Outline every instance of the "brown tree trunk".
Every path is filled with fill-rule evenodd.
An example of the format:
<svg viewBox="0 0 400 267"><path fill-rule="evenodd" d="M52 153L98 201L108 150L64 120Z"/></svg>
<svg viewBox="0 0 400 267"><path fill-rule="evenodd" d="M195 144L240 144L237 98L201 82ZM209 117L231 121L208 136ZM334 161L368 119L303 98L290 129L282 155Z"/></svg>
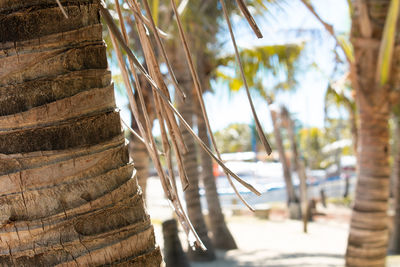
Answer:
<svg viewBox="0 0 400 267"><path fill-rule="evenodd" d="M132 134L130 134L129 151L130 156L134 164L137 174L138 183L142 190L143 194L143 198L146 200L147 178L148 180L149 172L150 158L145 144ZM147 81L146 82L141 74L140 77L142 86L147 87L143 89L143 94L144 100L146 105L147 113L151 122L153 122L155 118L155 109L151 92L151 87ZM139 128L137 123L134 118L133 114L131 112L131 128L138 132L139 132ZM145 123L145 119L142 115L140 119L143 126ZM140 102L139 97L136 92L135 97L138 104ZM142 108L139 104L139 111L142 112Z"/></svg>
<svg viewBox="0 0 400 267"><path fill-rule="evenodd" d="M186 255L183 250L178 234L178 230L177 223L175 219L170 219L162 223L162 227L164 242L164 251L163 256L166 267L190 267L190 265Z"/></svg>
<svg viewBox="0 0 400 267"><path fill-rule="evenodd" d="M359 116L358 139L358 166L357 171L358 177L351 221L346 257L346 266L384 266L386 257L388 240L388 217L387 213L389 192L389 134L388 123L390 111L388 89L377 84L375 80L379 46L363 46L361 42L357 42L362 38L380 41L382 37L382 33L390 0L382 0L380 1L360 1L356 4L352 22L352 39L355 56L355 64L352 69L353 73L353 85L356 89L356 102Z"/></svg>
<svg viewBox="0 0 400 267"><path fill-rule="evenodd" d="M208 209L208 216L210 224L210 228L212 235L212 240L215 247L220 249L227 250L236 249L237 247L235 241L226 224L217 192L216 182L216 178L213 173L212 159L210 157L203 149L200 152L202 172L201 175L205 190ZM210 147L210 141L207 132L206 124L202 115L201 116L198 106L197 119L198 133L203 142Z"/></svg>
<svg viewBox="0 0 400 267"><path fill-rule="evenodd" d="M208 236L208 232L203 215L200 201L199 186L199 176L200 176L198 168L197 153L194 141L191 135L182 126L181 128L183 138L188 150L188 151L183 158L187 176L189 181L189 185L185 192L185 198L189 217L197 233L207 248L207 251L203 251L199 249L193 250L189 248L188 255L191 260L198 261L208 261L216 259L211 239ZM190 91L184 90L187 96L185 102L178 101L178 109L189 125L193 126L193 97ZM180 81L177 74L178 82ZM181 85L185 86L182 82Z"/></svg>
<svg viewBox="0 0 400 267"><path fill-rule="evenodd" d="M149 156L145 144L132 134L130 136L129 149L129 153L133 163L137 172L137 176L138 184L143 192L143 197L146 201L147 180L149 175Z"/></svg>
<svg viewBox="0 0 400 267"><path fill-rule="evenodd" d="M307 185L307 179L305 167L304 162L300 157L298 150L294 127L294 123L290 116L289 112L285 108L284 114L287 124L288 135L291 143L293 161L294 163L294 170L297 172L300 183L300 193L301 211L303 223L303 231L307 234L307 227L308 219L307 212L308 208Z"/></svg>
<svg viewBox="0 0 400 267"><path fill-rule="evenodd" d="M392 176L394 179L394 183L393 185L395 189L394 193L395 203L394 201L395 209L395 215L393 225L393 231L390 236L391 238L390 242L389 251L394 254L400 254L400 117L395 115L395 130L396 148L396 152L393 164L392 171Z"/></svg>
<svg viewBox="0 0 400 267"><path fill-rule="evenodd" d="M386 104L382 111L370 112L366 112L362 106L360 106L359 151L359 158L358 179L356 187L356 195L353 208L346 258L346 262L347 266L384 266L388 239L388 218L387 214L389 191L389 173L388 150L389 133L388 128L389 109Z"/></svg>
<svg viewBox="0 0 400 267"><path fill-rule="evenodd" d="M276 144L279 155L279 158L282 165L284 179L285 181L287 197L287 203L289 208L290 218L293 219L299 219L301 214L300 209L299 202L297 197L295 191L291 175L291 173L287 158L285 153L285 149L283 144L282 137L280 131L280 127L279 123L278 112L274 110L270 110L272 120L273 124L273 130Z"/></svg>
<svg viewBox="0 0 400 267"><path fill-rule="evenodd" d="M358 137L357 124L356 113L352 107L350 107L348 108L349 112L349 118L351 126L351 131L353 148L354 154L356 158L356 162L357 162L358 154L357 145L358 147ZM350 188L350 179L351 177L347 174L345 174L345 185L343 197L346 198L348 197Z"/></svg>
<svg viewBox="0 0 400 267"><path fill-rule="evenodd" d="M208 235L208 231L202 211L200 200L199 187L199 175L197 153L195 144L193 138L187 130L180 124L183 139L188 151L183 157L184 165L189 183L189 185L184 194L189 217L197 233L207 248L207 250L203 251L199 249L193 250L189 247L188 252L189 259L196 261L213 261L216 257L213 245ZM190 77L189 70L184 60L183 48L180 47L179 40L175 40L174 44L169 44L168 49L171 56L171 63L174 68L177 80L186 95L184 102L176 91L175 97L178 110L189 125L193 127L194 106L193 83Z"/></svg>
<svg viewBox="0 0 400 267"><path fill-rule="evenodd" d="M115 104L110 73L107 69L106 49L102 39L102 29L99 19L99 1L61 1L70 18L65 19L55 1L46 0L28 1L0 1L0 158L0 261L3 266L33 266L76 265L80 266L109 265L160 266L161 255L155 244L153 228L144 207L142 197L137 187L136 174L129 159L121 129L119 114L115 111Z"/></svg>

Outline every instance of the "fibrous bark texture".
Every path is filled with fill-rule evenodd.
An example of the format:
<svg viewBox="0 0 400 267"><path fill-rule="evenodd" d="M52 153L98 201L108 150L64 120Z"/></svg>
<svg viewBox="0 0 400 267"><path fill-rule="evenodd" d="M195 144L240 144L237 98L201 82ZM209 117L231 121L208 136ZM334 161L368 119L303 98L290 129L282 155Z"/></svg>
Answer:
<svg viewBox="0 0 400 267"><path fill-rule="evenodd" d="M400 254L400 119L397 114L394 119L395 121L395 130L396 148L394 160L392 170L392 176L394 180L394 194L395 204L394 202L395 208L395 215L393 225L393 231L391 235L390 241L389 251L394 254Z"/></svg>
<svg viewBox="0 0 400 267"><path fill-rule="evenodd" d="M292 219L300 219L301 217L300 203L296 194L292 179L292 177L288 161L286 155L284 147L280 130L279 115L278 111L274 110L270 110L272 120L273 124L273 130L280 161L282 165L284 179L285 181L285 185L287 196L287 202L289 210L289 217Z"/></svg>
<svg viewBox="0 0 400 267"><path fill-rule="evenodd" d="M193 250L189 247L188 251L188 258L195 261L210 261L216 258L213 245L208 235L207 227L204 218L200 201L199 186L199 176L197 154L196 147L193 139L189 132L180 124L183 139L188 151L183 157L184 165L189 183L189 185L185 192L185 199L189 218L191 221L197 233L207 248L205 252L200 249ZM174 57L170 60L174 68L177 80L186 94L186 99L183 101L180 96L176 93L177 105L179 111L190 126L193 126L194 110L194 101L193 82L189 79L190 75L188 68L183 59L184 57L183 50L180 46L178 40L168 46L169 54L174 55Z"/></svg>
<svg viewBox="0 0 400 267"><path fill-rule="evenodd" d="M194 141L191 135L182 126L181 128L183 139L187 147L188 151L183 158L187 176L189 181L189 185L185 192L185 199L187 207L188 215L197 233L207 248L207 250L203 251L199 249L193 250L189 248L188 255L191 260L198 261L208 261L213 260L216 258L213 246L208 234L207 227L204 218L200 201L199 186L199 179L200 175L198 169L197 153ZM194 112L193 109L193 101L191 92L185 91L187 96L185 102L178 102L178 109L186 121L192 126Z"/></svg>
<svg viewBox="0 0 400 267"><path fill-rule="evenodd" d="M171 219L163 222L162 226L164 241L164 255L163 255L166 267L190 267L188 259L182 248L182 246L178 234L178 230L177 223L175 219Z"/></svg>
<svg viewBox="0 0 400 267"><path fill-rule="evenodd" d="M212 234L212 241L215 247L219 249L228 250L236 249L237 247L236 243L226 224L219 199L216 184L216 178L213 173L212 159L210 157L205 151L201 150L200 152L201 162L201 177L204 185L207 203L210 230ZM207 132L205 121L198 109L197 116L198 134L204 143L210 147L210 143Z"/></svg>
<svg viewBox="0 0 400 267"><path fill-rule="evenodd" d="M116 111L111 75L107 68L105 45L102 40L102 29L99 16L99 0L61 1L70 18L66 19L55 1L44 0L21 1L17 0L0 0L0 242L0 266L159 266L161 261L160 251L155 244L153 228L144 207L141 193L138 189L134 167L129 161L127 147L122 134L119 115Z"/></svg>
<svg viewBox="0 0 400 267"><path fill-rule="evenodd" d="M386 87L380 86L376 79L376 74L378 63L379 44L382 38L383 29L390 1L386 0L376 1L365 0L356 2L352 20L352 29L351 36L354 48L355 62L353 69L353 85L356 89L356 100L359 119L357 152L358 156L358 164L357 173L358 177L352 214L346 257L346 266L384 266L387 252L388 236L388 217L387 213L389 192L389 134L388 121L390 113L389 90L391 83L398 81L398 64L399 50L395 49L392 80ZM362 40L366 40L365 44Z"/></svg>

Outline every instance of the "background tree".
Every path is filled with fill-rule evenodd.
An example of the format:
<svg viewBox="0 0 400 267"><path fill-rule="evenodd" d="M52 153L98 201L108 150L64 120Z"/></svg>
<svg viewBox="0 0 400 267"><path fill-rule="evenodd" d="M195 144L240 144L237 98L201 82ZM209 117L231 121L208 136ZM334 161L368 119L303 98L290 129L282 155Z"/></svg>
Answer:
<svg viewBox="0 0 400 267"><path fill-rule="evenodd" d="M400 105L395 105L393 109L394 132L393 136L394 140L393 142L395 146L393 150L394 150L394 155L392 169L392 183L391 187L393 187L393 191L395 213L394 217L393 226L393 230L390 236L389 253L400 254L400 193Z"/></svg>
<svg viewBox="0 0 400 267"><path fill-rule="evenodd" d="M358 177L346 257L346 266L384 266L388 240L388 218L387 214L389 191L389 135L388 122L390 114L390 94L398 83L397 66L391 64L392 59L396 60L399 55L393 48L397 45L396 28L399 5L398 1L359 1L353 5L351 38L354 49L355 60L352 72L353 78L352 82L356 92L356 100L359 120L358 135ZM366 47L359 39L375 40L375 47Z"/></svg>
<svg viewBox="0 0 400 267"><path fill-rule="evenodd" d="M272 45L242 49L240 55L245 66L244 70L250 89L257 93L268 105L273 104L274 94L283 90L294 90L297 83L295 72L300 55L303 48L303 44L289 44L285 45ZM274 130L275 144L279 153L279 157L282 164L283 174L285 180L287 193L287 202L290 209L290 216L294 218L299 218L300 214L299 210L300 208L291 176L289 164L286 156L280 131L279 110L270 108L271 116ZM227 82L231 91L238 91L244 84L237 73L233 76L226 72L218 71L217 77ZM220 66L232 66L234 59L234 55L230 55L220 58L219 63ZM266 89L263 83L268 75L271 77L273 86Z"/></svg>
<svg viewBox="0 0 400 267"><path fill-rule="evenodd" d="M221 152L224 153L243 152L252 150L251 141L251 129L248 124L243 124L235 123L229 125L225 128L220 130L215 133L215 137L218 147L221 147Z"/></svg>
<svg viewBox="0 0 400 267"><path fill-rule="evenodd" d="M307 226L309 216L308 212L308 205L307 182L307 178L304 161L298 151L298 142L296 137L295 128L295 124L291 117L291 116L285 106L281 106L281 118L283 121L288 133L288 137L290 140L292 155L292 161L293 167L291 168L297 172L300 184L300 192L301 214L303 222L303 230L306 234L308 230Z"/></svg>

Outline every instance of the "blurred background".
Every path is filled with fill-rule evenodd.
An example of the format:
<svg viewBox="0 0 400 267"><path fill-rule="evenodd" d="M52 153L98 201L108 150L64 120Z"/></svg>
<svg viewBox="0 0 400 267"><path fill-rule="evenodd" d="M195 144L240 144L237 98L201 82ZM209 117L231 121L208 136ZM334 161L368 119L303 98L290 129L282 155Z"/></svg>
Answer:
<svg viewBox="0 0 400 267"><path fill-rule="evenodd" d="M357 165L357 152L366 145L361 141L359 94L351 76L355 66L363 64L356 53L353 24L360 12L355 1L337 0L309 1L250 0L245 2L260 29L263 38L258 38L239 9L239 1L224 1L243 65L243 73L240 72L226 19L220 1L213 0L193 1L176 1L178 11L199 78L205 106L213 134L223 162L235 173L261 193L259 197L241 184L234 181L240 194L255 211L251 211L236 195L222 168L189 139L182 130L188 150L183 159L190 185L187 191L179 190L181 199L198 234L208 248L208 252L192 251L181 228L175 229L173 209L164 195L157 172L142 143L126 129L126 136L130 141L130 151L146 201L147 209L156 230L157 242L163 249L166 266L345 266L368 266L351 264L351 260L345 261L353 207L356 197ZM161 0L149 0L149 6L156 25L164 35L163 42L177 80L188 97L183 101L174 87L173 79L154 35L149 35L159 62L159 68L171 93L173 103L203 141L209 146L212 141L195 94L193 80L179 34L179 30L170 2ZM388 163L392 174L384 176L391 181L379 194L386 195L388 224L393 237L396 232L396 182L399 178L397 171L398 118L397 108L391 108L387 120ZM109 36L105 32L117 103L121 111L123 122L138 130L138 124L132 116L116 54ZM107 0L107 4L118 25L117 2L124 18L131 48L142 63L146 64L132 11L129 2ZM388 37L382 32L388 22L390 1L385 1L375 15L372 1L366 1L372 23L381 26L380 38ZM145 98L154 136L159 149L163 149L163 129L154 111L153 99L150 92ZM247 98L243 75L246 80L261 126L272 147L272 154L268 155L257 132L257 126ZM391 256L384 260L388 266L400 266L399 246L388 240L384 246ZM174 175L178 177L179 169L176 158L172 157ZM378 194L374 192L360 190L359 195ZM169 164L161 157L163 166ZM172 234L176 229L178 238ZM177 178L178 187L182 186Z"/></svg>

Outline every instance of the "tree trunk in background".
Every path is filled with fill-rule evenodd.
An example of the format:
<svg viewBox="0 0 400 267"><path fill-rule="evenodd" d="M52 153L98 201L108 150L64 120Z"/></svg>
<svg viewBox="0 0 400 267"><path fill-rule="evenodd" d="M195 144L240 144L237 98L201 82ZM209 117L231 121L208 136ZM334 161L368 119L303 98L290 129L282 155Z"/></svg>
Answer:
<svg viewBox="0 0 400 267"><path fill-rule="evenodd" d="M352 105L349 105L347 109L349 113L350 129L351 127L352 142L354 154L356 158L356 163L358 158L357 153L358 136L357 125L357 121L356 112ZM345 177L345 187L343 197L347 198L350 192L349 193L350 185L350 178L351 178L346 172Z"/></svg>
<svg viewBox="0 0 400 267"><path fill-rule="evenodd" d="M155 245L154 232L148 215L145 210L132 164L128 163L128 153L121 130L119 113L115 111L114 95L110 73L107 69L106 49L102 39L102 29L99 19L99 1L61 1L69 15L69 19L65 19L55 1L46 0L28 1L10 0L0 2L0 131L0 249L0 261L3 266L41 266L68 265L91 266L110 265L159 266L161 261L159 249Z"/></svg>
<svg viewBox="0 0 400 267"><path fill-rule="evenodd" d="M353 74L358 76L353 85L357 88L356 99L359 114L358 141L358 166L357 171L358 177L351 221L346 258L346 266L384 266L387 251L388 237L388 218L389 176L390 172L389 161L389 136L388 121L390 112L388 88L380 87L375 81L379 46L363 46L359 39L374 40L379 43L382 38L383 28L390 0L382 0L380 1L361 1L356 5L352 21L352 39L355 56L355 65L353 69ZM371 31L365 28L366 21L371 23ZM396 64L394 64L393 77L397 76ZM395 49L394 63L399 55ZM363 19L360 23L360 19L364 13Z"/></svg>
<svg viewBox="0 0 400 267"><path fill-rule="evenodd" d="M189 217L194 227L200 238L206 246L208 250L203 252L199 249L193 250L189 248L188 252L189 258L195 261L207 261L215 259L214 249L210 239L208 236L208 232L203 215L200 201L199 188L198 184L200 175L198 169L197 153L194 141L191 135L181 126L184 141L187 147L188 151L183 158L187 176L189 181L189 185L184 194ZM193 124L193 97L190 91L185 90L186 98L184 102L178 100L178 109L184 118L191 127ZM187 88L184 83L180 82L177 74L178 81L185 89Z"/></svg>
<svg viewBox="0 0 400 267"><path fill-rule="evenodd" d="M292 179L291 174L290 168L287 160L280 130L278 115L277 111L273 110L270 110L272 120L273 124L273 130L280 161L282 165L283 173L285 184L287 196L287 202L289 209L289 214L291 219L300 219L301 213L298 199L296 195Z"/></svg>
<svg viewBox="0 0 400 267"><path fill-rule="evenodd" d="M389 110L388 105L381 106L381 110L371 111L360 105L359 151L359 159L358 178L351 222L346 259L347 266L384 266L388 239L388 218L387 214L389 191L389 164L388 160L389 132L388 128Z"/></svg>
<svg viewBox="0 0 400 267"><path fill-rule="evenodd" d="M296 139L294 127L294 123L290 116L289 112L285 109L285 115L287 122L287 126L288 134L291 144L293 161L294 163L294 168L298 175L299 180L300 184L300 192L301 212L303 223L303 231L307 234L307 228L308 218L307 213L308 207L307 184L307 178L304 161L301 158L298 152L298 147Z"/></svg>
<svg viewBox="0 0 400 267"><path fill-rule="evenodd" d="M202 171L201 175L205 189L208 209L208 216L210 224L210 228L212 235L212 240L215 247L219 249L227 250L236 249L237 247L235 241L226 224L217 192L216 179L213 173L212 159L210 157L204 150L200 150L201 163ZM202 141L210 148L210 142L205 121L200 111L200 107L198 106L197 118L198 134Z"/></svg>
<svg viewBox="0 0 400 267"><path fill-rule="evenodd" d="M143 193L143 197L146 202L146 197L147 181L149 174L149 156L145 144L132 134L130 134L129 151L130 156L132 160L137 171L137 177L138 183L141 188Z"/></svg>
<svg viewBox="0 0 400 267"><path fill-rule="evenodd" d="M178 230L177 223L175 219L171 219L163 222L162 227L164 242L164 251L163 255L166 267L190 267L189 262L182 248L181 242L178 235Z"/></svg>
<svg viewBox="0 0 400 267"><path fill-rule="evenodd" d="M393 225L393 231L390 236L390 242L389 251L394 254L400 254L400 116L394 116L395 126L395 134L394 138L396 139L396 153L394 159L392 170L392 176L394 179L394 183L393 185L395 189L394 193L395 203L394 201L395 209L395 215Z"/></svg>
<svg viewBox="0 0 400 267"><path fill-rule="evenodd" d="M129 146L129 153L131 158L137 171L137 175L138 183L141 188L143 193L143 197L146 202L146 195L147 181L149 174L150 157L146 148L145 144L132 134L130 132L129 139L130 139ZM148 82L144 80L142 75L138 76L143 87L143 94L144 100L146 105L147 113L152 124L155 118L155 109L151 92L152 92L151 87ZM136 122L132 113L131 114L131 128L138 132L139 132L139 128ZM139 116L143 126L145 122L144 116ZM139 103L139 97L136 92L134 96L136 99L137 103ZM139 111L143 115L141 105L138 105Z"/></svg>
<svg viewBox="0 0 400 267"><path fill-rule="evenodd" d="M200 200L199 187L199 173L196 147L193 138L187 130L180 124L180 128L183 136L183 139L188 151L183 157L184 165L189 183L189 185L184 194L189 217L197 233L207 248L207 252L200 249L193 250L189 247L188 252L189 259L196 261L211 261L216 258L213 245L208 235L208 232L202 211ZM177 80L187 97L184 102L176 91L175 98L178 110L189 125L193 127L194 106L193 83L190 77L189 69L184 59L183 49L180 44L178 39L168 46L168 54L171 55L171 63L174 69Z"/></svg>

